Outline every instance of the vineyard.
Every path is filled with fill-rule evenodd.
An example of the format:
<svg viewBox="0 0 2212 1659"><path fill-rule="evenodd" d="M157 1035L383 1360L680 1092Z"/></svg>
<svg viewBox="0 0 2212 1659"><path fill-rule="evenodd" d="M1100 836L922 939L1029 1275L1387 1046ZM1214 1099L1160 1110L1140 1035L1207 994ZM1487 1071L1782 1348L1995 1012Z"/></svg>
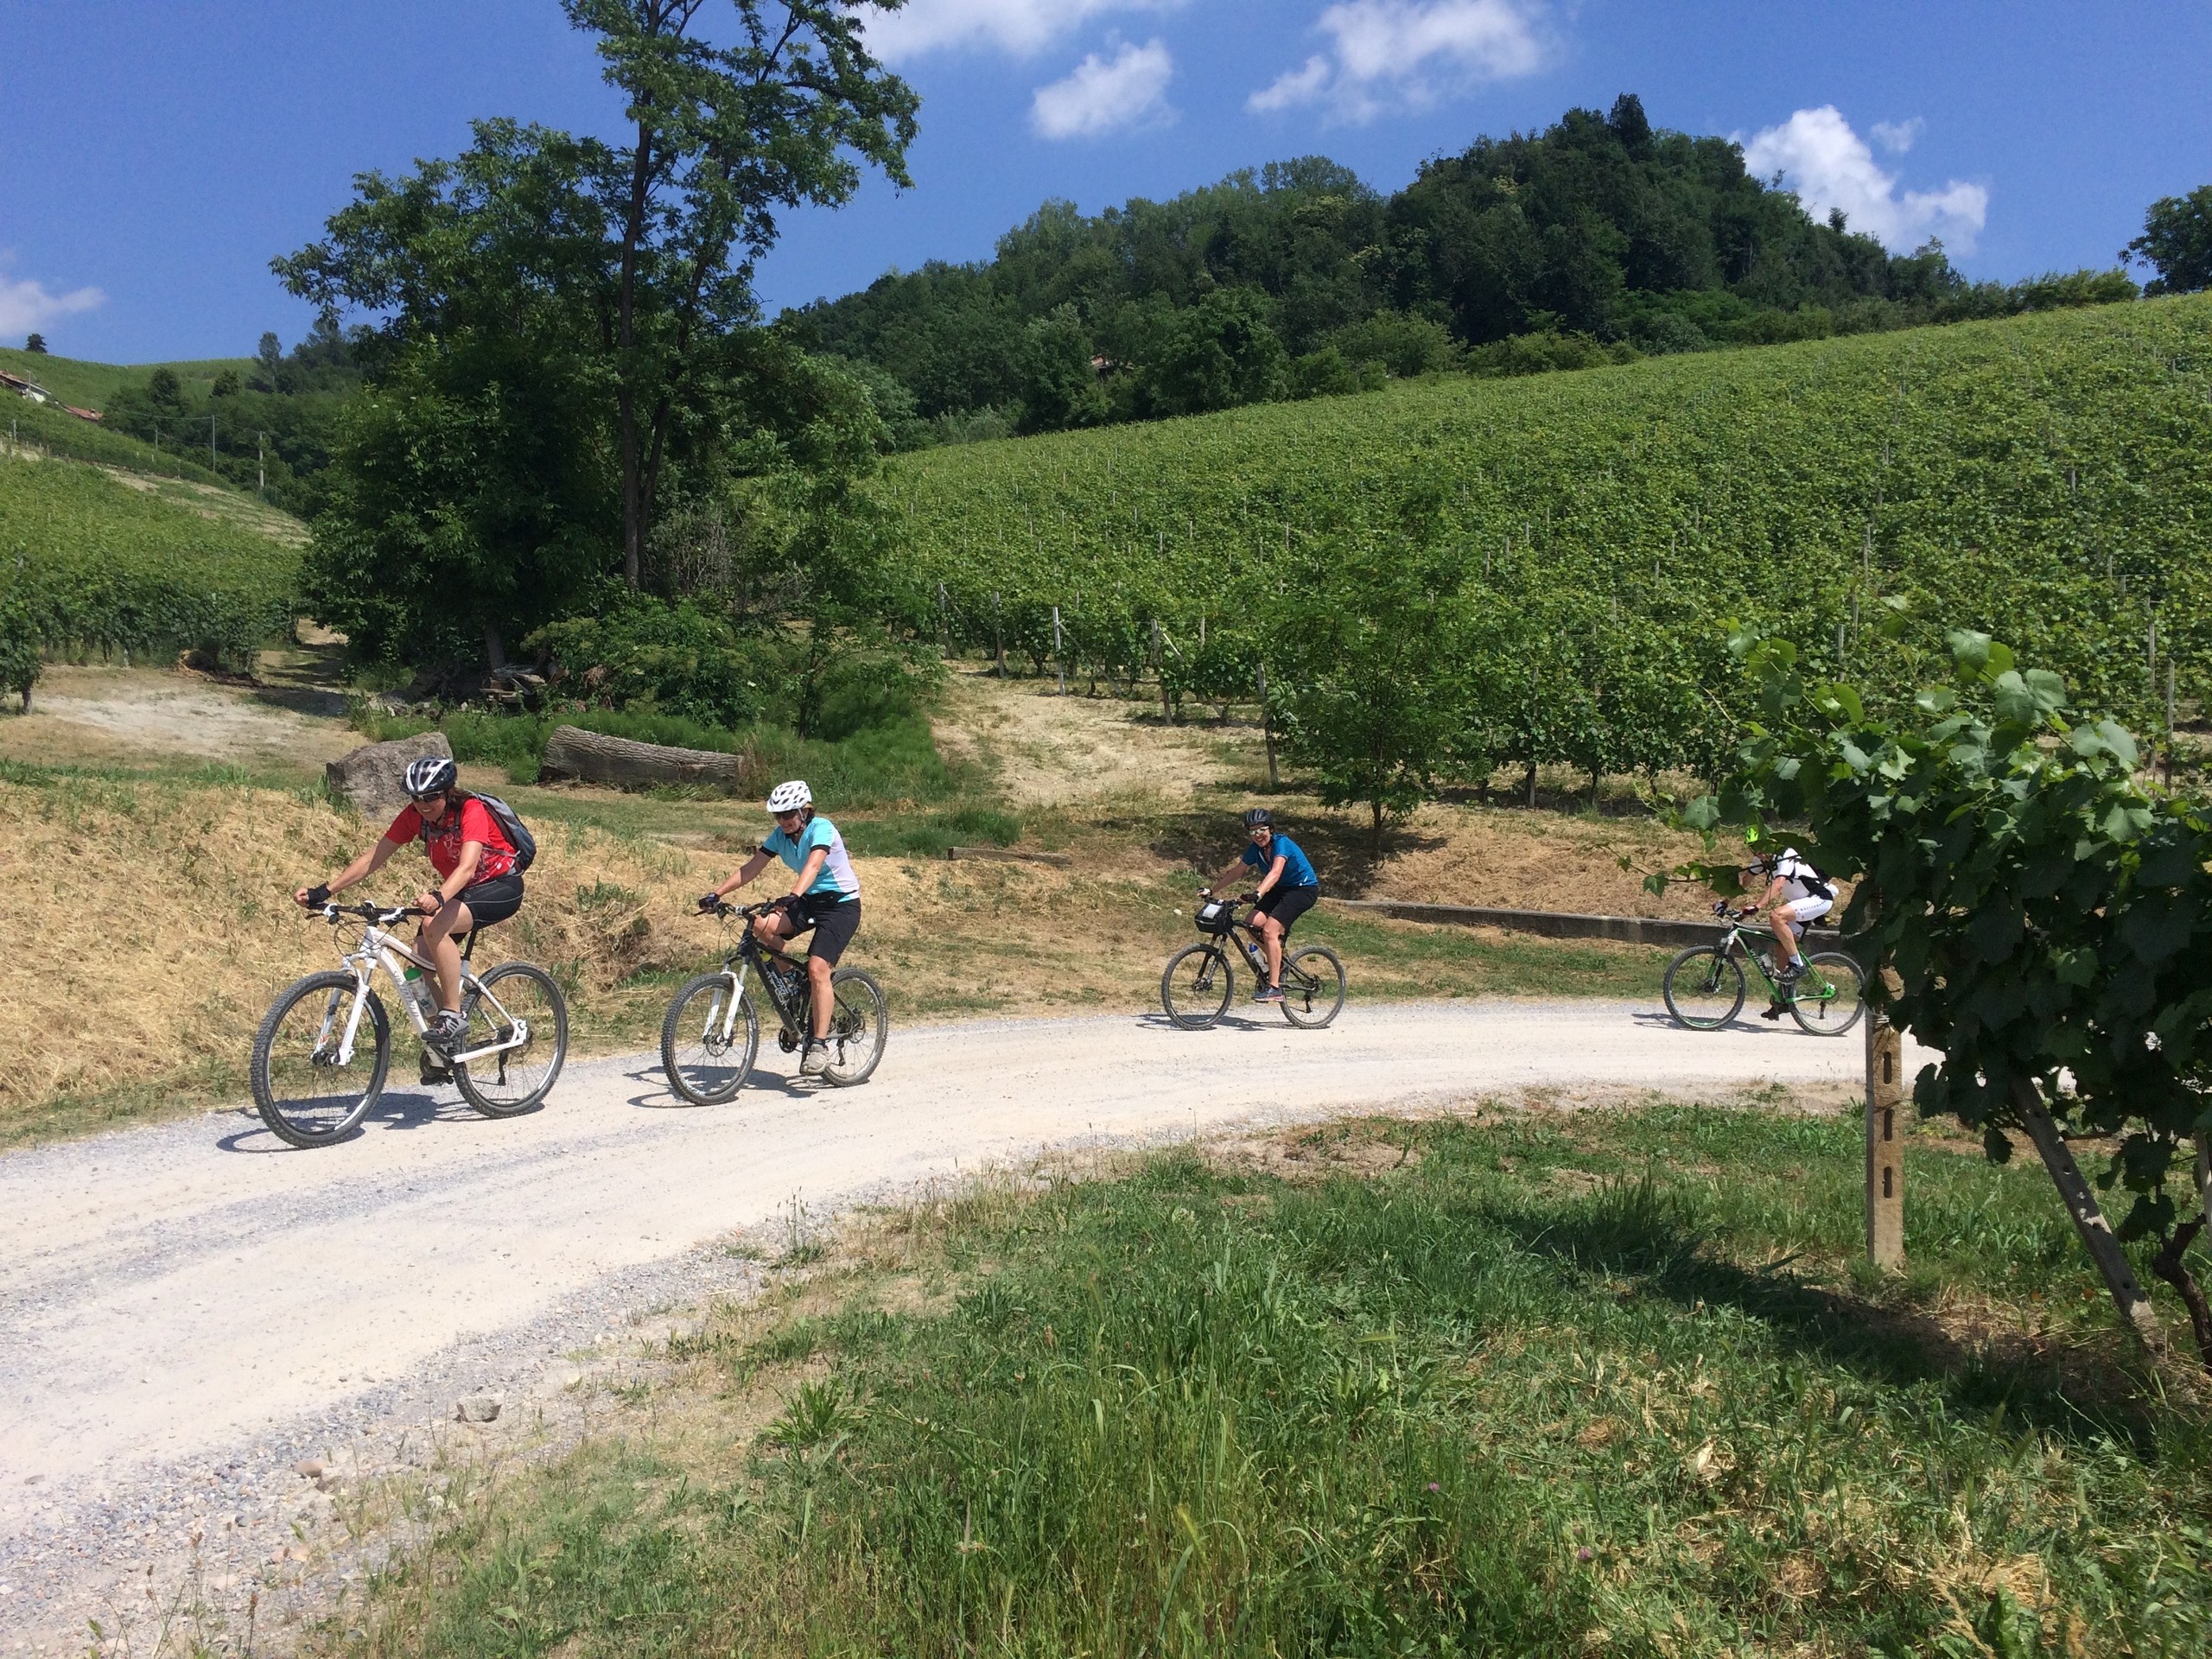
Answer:
<svg viewBox="0 0 2212 1659"><path fill-rule="evenodd" d="M238 664L264 640L287 628L294 614L297 550L257 527L247 502L231 512L228 499L197 508L148 487L134 487L94 467L0 454L0 639L31 642L49 657L124 658L193 650Z"/></svg>
<svg viewBox="0 0 2212 1659"><path fill-rule="evenodd" d="M2212 702L2212 297L2194 297L1497 382L1423 378L1359 397L1271 405L1168 423L925 452L893 462L880 487L913 547L903 620L958 649L1001 655L1014 668L1128 686L1148 678L1166 704L1265 701L1285 740L1338 798L1373 802L1378 820L1452 773L1485 779L1500 765L1572 765L1592 774L1719 765L1739 715L1742 679L1725 650L1730 619L1794 641L1808 666L1893 697L1944 661L1943 631L1968 626L2023 643L2091 705L2155 732Z"/></svg>

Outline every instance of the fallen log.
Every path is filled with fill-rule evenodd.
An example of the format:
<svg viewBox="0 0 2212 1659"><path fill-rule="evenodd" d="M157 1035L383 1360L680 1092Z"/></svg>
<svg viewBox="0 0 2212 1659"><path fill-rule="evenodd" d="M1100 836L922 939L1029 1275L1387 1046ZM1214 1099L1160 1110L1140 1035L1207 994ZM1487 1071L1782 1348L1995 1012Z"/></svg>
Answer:
<svg viewBox="0 0 2212 1659"><path fill-rule="evenodd" d="M606 735L565 725L556 728L548 741L541 765L540 781L577 780L625 789L642 789L658 785L696 785L739 794L754 786L755 760L752 755L677 748Z"/></svg>
<svg viewBox="0 0 2212 1659"><path fill-rule="evenodd" d="M947 852L948 861L983 861L1032 863L1058 868L1069 868L1073 861L1070 855L1043 852L1022 851L991 847L974 847L956 845L949 848Z"/></svg>

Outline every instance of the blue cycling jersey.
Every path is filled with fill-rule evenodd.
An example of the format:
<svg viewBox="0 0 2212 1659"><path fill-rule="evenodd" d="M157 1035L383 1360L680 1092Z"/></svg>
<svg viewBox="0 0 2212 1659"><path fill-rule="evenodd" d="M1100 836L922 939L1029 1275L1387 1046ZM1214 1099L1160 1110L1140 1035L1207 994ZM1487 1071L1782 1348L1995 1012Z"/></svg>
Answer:
<svg viewBox="0 0 2212 1659"><path fill-rule="evenodd" d="M1242 862L1264 873L1279 855L1285 860L1285 867L1280 887L1288 889L1318 887L1318 878L1312 864L1300 848L1288 837L1277 832L1264 852L1255 844L1248 843L1243 851Z"/></svg>

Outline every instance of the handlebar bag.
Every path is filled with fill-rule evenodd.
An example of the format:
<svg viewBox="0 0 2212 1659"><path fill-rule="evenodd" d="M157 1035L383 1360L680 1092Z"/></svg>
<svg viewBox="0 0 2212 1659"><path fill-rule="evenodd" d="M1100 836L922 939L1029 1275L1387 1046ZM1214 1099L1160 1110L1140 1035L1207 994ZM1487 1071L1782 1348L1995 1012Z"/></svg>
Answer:
<svg viewBox="0 0 2212 1659"><path fill-rule="evenodd" d="M1196 923L1200 931L1214 934L1222 934L1227 932L1234 919L1236 906L1229 900L1215 899L1203 905L1196 913Z"/></svg>

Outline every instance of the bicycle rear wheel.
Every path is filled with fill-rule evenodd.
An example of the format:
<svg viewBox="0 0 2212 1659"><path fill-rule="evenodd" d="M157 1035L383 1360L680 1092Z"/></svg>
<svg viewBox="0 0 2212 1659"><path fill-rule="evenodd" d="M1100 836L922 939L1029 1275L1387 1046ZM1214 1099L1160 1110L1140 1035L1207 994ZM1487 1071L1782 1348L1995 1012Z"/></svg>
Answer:
<svg viewBox="0 0 2212 1659"><path fill-rule="evenodd" d="M679 1097L702 1106L725 1103L737 1096L751 1071L760 1041L760 1021L749 995L735 992L734 975L723 970L698 976L680 988L664 1016L661 1041L662 1063L671 1089Z"/></svg>
<svg viewBox="0 0 2212 1659"><path fill-rule="evenodd" d="M1160 989L1163 1009L1176 1025L1185 1029L1204 1029L1214 1024L1225 1012L1234 993L1234 975L1226 951L1213 944L1203 942L1188 945L1172 957L1162 973Z"/></svg>
<svg viewBox="0 0 2212 1659"><path fill-rule="evenodd" d="M1700 946L1683 950L1668 966L1662 985L1663 1000L1671 1016L1682 1026L1694 1030L1714 1030L1728 1023L1740 1011L1746 995L1746 983L1741 963L1716 946Z"/></svg>
<svg viewBox="0 0 2212 1659"><path fill-rule="evenodd" d="M1319 1029L1331 1023L1342 1007L1345 993L1345 976L1341 960L1328 947L1309 946L1290 954L1286 960L1281 986L1283 994L1282 1012L1291 1024L1300 1028Z"/></svg>
<svg viewBox="0 0 2212 1659"><path fill-rule="evenodd" d="M887 1040L887 1004L880 986L868 972L857 968L839 968L832 973L833 1006L828 1038L830 1061L822 1075L831 1084L847 1087L866 1081L879 1064Z"/></svg>
<svg viewBox="0 0 2212 1659"><path fill-rule="evenodd" d="M391 1028L385 1012L375 993L363 991L353 976L333 970L307 976L286 989L270 1007L257 1033L250 1068L251 1086L257 1110L270 1130L288 1144L303 1149L331 1145L353 1133L384 1090L391 1060ZM349 1055L340 1057L350 1028L353 1042Z"/></svg>
<svg viewBox="0 0 2212 1659"><path fill-rule="evenodd" d="M453 1065L454 1078L466 1101L478 1112L489 1117L512 1117L543 1102L557 1079L564 1061L567 1040L567 1014L564 998L550 976L534 965L518 962L502 964L480 976L486 995L465 995L466 1033L454 1046L458 1053L507 1044L521 1031L527 1034L520 1045Z"/></svg>
<svg viewBox="0 0 2212 1659"><path fill-rule="evenodd" d="M1807 957L1808 972L1791 987L1790 1014L1798 1025L1810 1034L1840 1037L1855 1027L1865 1008L1864 969L1853 957L1840 952L1823 952Z"/></svg>

